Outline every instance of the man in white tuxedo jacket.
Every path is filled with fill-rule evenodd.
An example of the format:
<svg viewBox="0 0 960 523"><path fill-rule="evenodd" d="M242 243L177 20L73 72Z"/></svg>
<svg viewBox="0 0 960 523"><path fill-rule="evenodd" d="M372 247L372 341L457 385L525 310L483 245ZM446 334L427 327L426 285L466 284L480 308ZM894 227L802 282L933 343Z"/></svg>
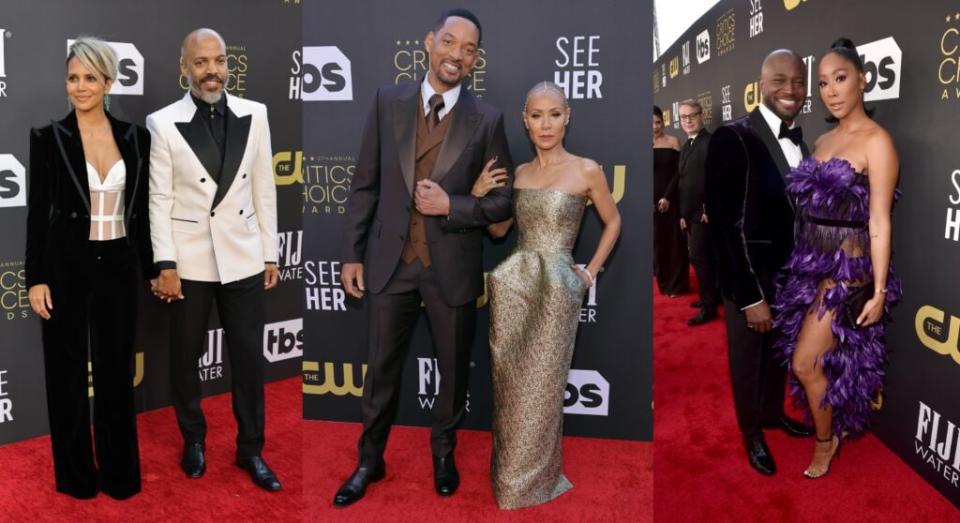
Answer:
<svg viewBox="0 0 960 523"><path fill-rule="evenodd" d="M190 478L199 478L205 472L205 420L200 405L199 359L203 353L210 310L215 300L230 355L234 415L238 425L236 464L249 472L255 484L267 490L278 490L282 487L261 456L264 440L264 367L262 352L264 318L264 291L276 286L278 279L276 197L266 106L224 93L223 87L227 72L224 40L212 29L199 29L186 36L181 51L181 71L190 83L190 91L180 100L149 115L146 122L152 137L150 160L150 220L154 260L160 273L154 294L171 304L171 330L170 365L173 402L185 445L180 466Z"/></svg>

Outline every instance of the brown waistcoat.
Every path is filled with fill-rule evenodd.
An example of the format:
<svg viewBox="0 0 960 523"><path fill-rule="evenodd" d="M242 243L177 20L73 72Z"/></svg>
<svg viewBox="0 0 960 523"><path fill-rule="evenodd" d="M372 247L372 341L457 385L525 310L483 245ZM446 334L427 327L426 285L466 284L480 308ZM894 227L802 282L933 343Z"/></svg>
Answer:
<svg viewBox="0 0 960 523"><path fill-rule="evenodd" d="M453 116L451 111L443 117L433 130L428 132L423 110L422 104L418 103L415 155L415 180L414 190L416 190L416 182L429 178L432 173L440 152ZM424 224L424 217L411 202L411 209L406 240L401 255L404 262L409 263L418 257L425 268L430 266L430 260Z"/></svg>

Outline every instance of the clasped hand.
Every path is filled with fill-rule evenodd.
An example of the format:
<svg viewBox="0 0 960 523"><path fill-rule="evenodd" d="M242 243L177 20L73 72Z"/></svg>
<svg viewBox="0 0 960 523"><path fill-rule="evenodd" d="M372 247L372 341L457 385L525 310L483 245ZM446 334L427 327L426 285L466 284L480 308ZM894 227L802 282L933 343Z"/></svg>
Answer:
<svg viewBox="0 0 960 523"><path fill-rule="evenodd" d="M175 269L163 269L156 278L150 279L151 292L159 299L167 303L185 298L182 293L180 277Z"/></svg>
<svg viewBox="0 0 960 523"><path fill-rule="evenodd" d="M446 191L435 182L428 179L417 182L414 195L414 202L417 209L423 216L445 216L449 214L450 210L450 198Z"/></svg>

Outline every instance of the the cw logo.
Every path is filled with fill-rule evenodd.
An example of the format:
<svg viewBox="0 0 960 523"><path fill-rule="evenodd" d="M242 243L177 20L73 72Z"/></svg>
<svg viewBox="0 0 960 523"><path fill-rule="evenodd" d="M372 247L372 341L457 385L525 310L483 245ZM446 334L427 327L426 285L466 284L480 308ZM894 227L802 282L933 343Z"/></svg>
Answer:
<svg viewBox="0 0 960 523"><path fill-rule="evenodd" d="M307 394L322 395L329 393L339 396L351 395L357 397L362 397L364 380L368 365L362 364L361 369L360 386L356 385L354 380L355 376L352 363L342 363L342 385L337 385L334 363L330 362L324 362L323 380L320 382L319 369L319 362L309 361L303 361L304 376L303 393ZM317 382L317 384L308 384L308 382Z"/></svg>
<svg viewBox="0 0 960 523"><path fill-rule="evenodd" d="M750 112L758 106L761 102L761 96L758 82L754 81L746 85L744 93L744 105L746 112Z"/></svg>
<svg viewBox="0 0 960 523"><path fill-rule="evenodd" d="M945 312L930 305L924 305L918 309L915 319L915 327L918 338L923 345L937 353L946 356L950 356L956 363L960 365L960 348L957 343L960 339L960 318L951 315L948 326Z"/></svg>
<svg viewBox="0 0 960 523"><path fill-rule="evenodd" d="M133 387L138 387L142 382L144 375L144 352L139 352L135 354L135 372L133 382ZM92 362L88 361L88 397L93 397L94 395L93 377L92 370Z"/></svg>
<svg viewBox="0 0 960 523"><path fill-rule="evenodd" d="M794 9L798 7L801 3L807 1L805 0L784 0L784 4L785 8L789 11Z"/></svg>
<svg viewBox="0 0 960 523"><path fill-rule="evenodd" d="M282 186L291 185L295 183L304 184L303 171L303 151L298 151L294 152L288 151L282 151L276 153L273 158L273 167L275 175L275 182L277 186Z"/></svg>
<svg viewBox="0 0 960 523"><path fill-rule="evenodd" d="M678 76L680 67L680 57L675 57L670 60L669 65L669 72L670 78L674 78Z"/></svg>

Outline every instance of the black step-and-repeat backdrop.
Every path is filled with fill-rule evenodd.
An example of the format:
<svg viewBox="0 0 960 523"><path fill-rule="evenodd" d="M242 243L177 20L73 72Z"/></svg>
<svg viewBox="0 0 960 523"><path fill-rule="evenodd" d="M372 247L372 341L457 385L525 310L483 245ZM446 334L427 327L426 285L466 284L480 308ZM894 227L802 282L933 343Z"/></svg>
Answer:
<svg viewBox="0 0 960 523"><path fill-rule="evenodd" d="M268 107L278 184L281 284L268 295L264 350L268 380L298 375L302 350L301 187L285 183L292 151L298 150L301 136L300 102L292 97L288 58L301 47L301 8L298 1L268 0L244 3L241 11L234 1L151 0L132 2L121 0L28 2L0 0L0 233L0 430L0 444L47 433L47 422L39 322L29 306L23 271L25 235L29 129L63 118L69 110L64 85L67 41L79 35L94 35L111 42L120 59L119 76L109 97L109 110L119 118L143 125L146 115L184 96L187 81L180 77L178 62L182 38L194 28L206 26L219 30L228 45L228 92L265 103ZM168 320L163 305L144 292L141 299L135 373L137 409L148 410L169 404L168 349ZM208 348L197 364L205 395L229 391L229 350L214 316L208 335Z"/></svg>
<svg viewBox="0 0 960 523"><path fill-rule="evenodd" d="M483 26L482 53L467 87L505 113L506 130L515 162L526 162L534 155L519 117L527 90L539 81L551 80L566 88L573 111L566 144L569 151L596 159L603 166L623 218L623 233L617 248L583 304L576 350L566 392L566 434L651 440L652 436L651 303L650 131L648 112L651 96L648 71L650 8L639 3L605 0L585 8L583 2L517 2L500 0L461 2L477 14ZM304 49L290 59L291 87L304 101L304 151L295 155L295 182L304 190L305 282L304 414L309 419L359 420L367 337L366 313L362 303L346 298L339 282L340 235L363 124L376 89L383 84L422 79L429 65L422 40L448 2L354 2L335 0L304 5ZM419 321L404 372L398 424L428 425L440 378L432 353L425 316ZM487 341L488 310L485 296L478 300L478 328L472 351L468 412L464 427L489 428L491 403L489 356ZM585 264L593 254L602 226L593 209L587 211L573 257ZM485 242L484 268L491 271L514 247L515 231L504 242Z"/></svg>
<svg viewBox="0 0 960 523"><path fill-rule="evenodd" d="M960 250L960 170L956 134L960 113L960 1L944 0L905 3L897 0L853 0L841 2L822 0L723 0L702 17L656 63L652 78L655 102L665 110L665 120L678 129L677 102L689 98L698 99L704 107L707 125L711 128L743 115L761 102L757 82L762 58L772 49L788 47L803 55L808 68L808 97L802 116L805 138L810 144L828 128L816 85L818 59L839 35L854 40L867 70L866 101L877 110L873 117L893 135L900 154L902 199L894 211L894 266L903 278L904 300L893 312L895 320L888 332L889 363L883 405L875 417L874 430L884 442L950 500L960 506L960 398L957 387L960 377Z"/></svg>

